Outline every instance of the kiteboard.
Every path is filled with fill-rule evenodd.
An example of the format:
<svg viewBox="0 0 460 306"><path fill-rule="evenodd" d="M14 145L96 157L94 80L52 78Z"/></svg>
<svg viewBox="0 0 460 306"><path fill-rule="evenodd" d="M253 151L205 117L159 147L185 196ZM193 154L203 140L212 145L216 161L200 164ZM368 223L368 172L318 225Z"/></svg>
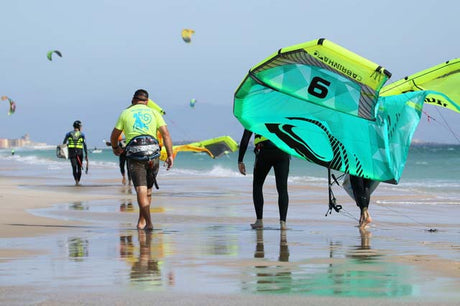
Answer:
<svg viewBox="0 0 460 306"><path fill-rule="evenodd" d="M57 158L69 159L68 158L68 151L67 144L61 144L56 147L56 154Z"/></svg>

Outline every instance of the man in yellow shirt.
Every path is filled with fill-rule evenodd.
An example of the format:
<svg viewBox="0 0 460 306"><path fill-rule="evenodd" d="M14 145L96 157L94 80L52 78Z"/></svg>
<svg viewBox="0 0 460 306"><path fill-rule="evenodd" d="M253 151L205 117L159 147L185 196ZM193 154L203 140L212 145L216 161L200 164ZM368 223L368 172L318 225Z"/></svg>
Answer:
<svg viewBox="0 0 460 306"><path fill-rule="evenodd" d="M159 158L160 150L157 138L157 129L160 133L167 151L167 158L165 162L168 171L173 165L173 158L172 141L166 123L159 112L147 106L148 100L148 91L139 88L134 94L132 101L132 105L123 111L119 117L111 135L111 144L114 154L118 156L124 151L119 146L118 139L122 132L125 134L127 145L125 149L128 162L128 167L137 195L137 199L139 207L139 217L137 225L138 229L153 230L153 225L151 221L150 209L153 185L156 184L156 178L159 168Z"/></svg>

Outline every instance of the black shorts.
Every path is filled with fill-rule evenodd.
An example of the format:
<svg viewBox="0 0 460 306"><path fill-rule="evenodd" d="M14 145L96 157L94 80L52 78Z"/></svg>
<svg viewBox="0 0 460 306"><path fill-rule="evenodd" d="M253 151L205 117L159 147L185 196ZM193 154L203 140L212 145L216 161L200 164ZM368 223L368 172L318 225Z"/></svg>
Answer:
<svg viewBox="0 0 460 306"><path fill-rule="evenodd" d="M159 157L151 161L140 161L132 159L128 159L128 167L131 177L134 187L141 186L147 186L148 189L152 188L156 179L159 169Z"/></svg>

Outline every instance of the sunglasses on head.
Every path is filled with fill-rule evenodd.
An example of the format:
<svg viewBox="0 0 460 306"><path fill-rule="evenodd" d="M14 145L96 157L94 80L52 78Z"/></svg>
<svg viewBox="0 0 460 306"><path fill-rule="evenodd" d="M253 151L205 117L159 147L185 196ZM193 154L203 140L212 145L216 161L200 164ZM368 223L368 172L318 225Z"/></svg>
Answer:
<svg viewBox="0 0 460 306"><path fill-rule="evenodd" d="M141 97L135 96L132 98L140 101L148 101L148 98L144 97Z"/></svg>

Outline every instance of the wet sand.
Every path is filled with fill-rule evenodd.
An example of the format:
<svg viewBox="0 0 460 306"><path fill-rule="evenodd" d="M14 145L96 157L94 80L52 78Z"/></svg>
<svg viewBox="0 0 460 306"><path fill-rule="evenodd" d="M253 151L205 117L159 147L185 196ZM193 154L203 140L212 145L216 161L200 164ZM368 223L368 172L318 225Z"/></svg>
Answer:
<svg viewBox="0 0 460 306"><path fill-rule="evenodd" d="M155 230L151 233L135 230L138 210L134 190L122 186L115 170L113 178L95 179L84 177L80 187L72 186L69 178L0 177L0 197L2 208L0 219L0 271L1 275L0 304L5 305L122 305L126 304L183 305L234 305L325 304L351 305L386 304L460 304L460 252L458 207L446 205L417 205L417 209L401 205L372 205L376 200L412 196L383 189L373 197L370 210L374 221L366 231L357 229L358 208L342 193L336 194L344 209L340 214L334 212L326 217L328 189L290 184L290 204L286 231L279 230L274 180L268 179L265 189L264 230L251 230L248 224L254 221L250 178L164 176L160 171L160 190L154 192L152 214Z"/></svg>

